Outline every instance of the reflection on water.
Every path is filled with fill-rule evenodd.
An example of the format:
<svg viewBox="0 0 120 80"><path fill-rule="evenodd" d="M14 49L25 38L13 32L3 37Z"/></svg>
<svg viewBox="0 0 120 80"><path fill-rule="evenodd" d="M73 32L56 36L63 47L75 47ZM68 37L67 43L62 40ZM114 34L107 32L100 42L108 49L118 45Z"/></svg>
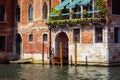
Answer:
<svg viewBox="0 0 120 80"><path fill-rule="evenodd" d="M66 66L60 67L62 66L57 66L43 65L45 66L38 64L0 64L0 80L120 80L120 75L119 77L120 71L120 67L96 67L88 66L90 67L80 66L76 67L72 66Z"/></svg>

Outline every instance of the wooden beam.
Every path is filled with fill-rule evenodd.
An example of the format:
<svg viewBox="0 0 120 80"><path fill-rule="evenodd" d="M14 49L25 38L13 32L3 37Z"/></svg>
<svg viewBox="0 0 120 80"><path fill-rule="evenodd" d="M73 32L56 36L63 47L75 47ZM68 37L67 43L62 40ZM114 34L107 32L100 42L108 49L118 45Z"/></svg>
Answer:
<svg viewBox="0 0 120 80"><path fill-rule="evenodd" d="M44 66L44 41L42 44L42 63Z"/></svg>
<svg viewBox="0 0 120 80"><path fill-rule="evenodd" d="M60 61L62 67L63 65L63 58L62 47L62 42L60 42Z"/></svg>
<svg viewBox="0 0 120 80"><path fill-rule="evenodd" d="M74 64L76 68L77 66L77 45L75 41L74 48Z"/></svg>

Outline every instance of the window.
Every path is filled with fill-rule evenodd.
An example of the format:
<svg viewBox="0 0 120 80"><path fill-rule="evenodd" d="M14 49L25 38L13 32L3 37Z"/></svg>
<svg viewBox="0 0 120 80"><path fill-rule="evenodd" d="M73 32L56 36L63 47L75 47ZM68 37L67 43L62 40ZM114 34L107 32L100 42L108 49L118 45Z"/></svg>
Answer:
<svg viewBox="0 0 120 80"><path fill-rule="evenodd" d="M112 0L112 14L120 15L120 0Z"/></svg>
<svg viewBox="0 0 120 80"><path fill-rule="evenodd" d="M19 22L20 22L20 9L18 5L16 8L16 21Z"/></svg>
<svg viewBox="0 0 120 80"><path fill-rule="evenodd" d="M48 15L48 8L46 3L44 3L43 8L43 19L47 19Z"/></svg>
<svg viewBox="0 0 120 80"><path fill-rule="evenodd" d="M28 17L29 21L33 21L33 8L31 4L29 7L28 13Z"/></svg>
<svg viewBox="0 0 120 80"><path fill-rule="evenodd" d="M4 5L1 5L0 3L0 21L5 21L5 9Z"/></svg>
<svg viewBox="0 0 120 80"><path fill-rule="evenodd" d="M98 43L102 43L102 28L95 28L95 42Z"/></svg>
<svg viewBox="0 0 120 80"><path fill-rule="evenodd" d="M6 39L5 36L0 35L0 51L5 51L5 43Z"/></svg>
<svg viewBox="0 0 120 80"><path fill-rule="evenodd" d="M85 14L84 17L92 17L92 14L95 14L90 12L91 11L95 8L93 7L94 5L92 1L94 0L91 0L87 5L83 6L84 14Z"/></svg>
<svg viewBox="0 0 120 80"><path fill-rule="evenodd" d="M33 34L30 34L29 37L29 42L33 42Z"/></svg>
<svg viewBox="0 0 120 80"><path fill-rule="evenodd" d="M43 34L43 41L46 42L47 42L47 38L48 38L47 34Z"/></svg>
<svg viewBox="0 0 120 80"><path fill-rule="evenodd" d="M73 41L76 42L80 42L80 29L74 29L73 32Z"/></svg>
<svg viewBox="0 0 120 80"><path fill-rule="evenodd" d="M64 10L63 8L61 12L63 14L69 13L69 9L66 8L66 6L64 6ZM69 19L70 18L69 15L62 15L63 17L63 19ZM61 4L62 3L66 0L61 0Z"/></svg>
<svg viewBox="0 0 120 80"><path fill-rule="evenodd" d="M81 7L78 5L76 5L74 9L73 7L73 11L76 12L81 12ZM81 14L73 14L73 18L80 18L81 16Z"/></svg>
<svg viewBox="0 0 120 80"><path fill-rule="evenodd" d="M120 27L115 27L114 32L114 42L116 43L120 43Z"/></svg>

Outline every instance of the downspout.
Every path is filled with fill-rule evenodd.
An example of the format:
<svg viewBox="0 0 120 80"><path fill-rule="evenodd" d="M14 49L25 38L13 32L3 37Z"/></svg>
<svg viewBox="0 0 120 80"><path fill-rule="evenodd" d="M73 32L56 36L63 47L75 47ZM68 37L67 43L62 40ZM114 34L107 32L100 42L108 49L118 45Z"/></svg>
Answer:
<svg viewBox="0 0 120 80"><path fill-rule="evenodd" d="M52 52L51 51L51 26L48 26L49 30L49 53L50 63L49 61L50 65L52 65L51 56ZM49 15L51 12L51 0L49 0Z"/></svg>
<svg viewBox="0 0 120 80"><path fill-rule="evenodd" d="M12 16L11 18L12 14L12 0L10 0L10 26L11 30L10 28L11 32L11 36L10 34L11 39L11 43L13 41L12 34ZM12 51L12 56L11 56L13 60L13 47L12 45L12 49L11 53Z"/></svg>
<svg viewBox="0 0 120 80"><path fill-rule="evenodd" d="M12 42L11 40L12 44L12 60L14 57L14 37L15 39L14 32L14 23L13 25L14 21L14 18L12 18L14 14L14 0L10 0L10 20L11 32L11 38Z"/></svg>

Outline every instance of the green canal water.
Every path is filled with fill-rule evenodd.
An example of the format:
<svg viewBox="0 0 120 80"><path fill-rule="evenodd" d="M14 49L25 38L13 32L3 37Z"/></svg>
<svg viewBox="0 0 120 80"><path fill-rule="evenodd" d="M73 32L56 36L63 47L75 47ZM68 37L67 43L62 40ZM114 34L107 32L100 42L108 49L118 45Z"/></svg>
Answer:
<svg viewBox="0 0 120 80"><path fill-rule="evenodd" d="M78 67L70 66L66 66L60 67L62 66L57 66L51 65L53 66L47 65L43 65L45 66L38 64L0 64L0 80L120 80L120 67L99 67L87 66L89 67L81 66L76 66Z"/></svg>

